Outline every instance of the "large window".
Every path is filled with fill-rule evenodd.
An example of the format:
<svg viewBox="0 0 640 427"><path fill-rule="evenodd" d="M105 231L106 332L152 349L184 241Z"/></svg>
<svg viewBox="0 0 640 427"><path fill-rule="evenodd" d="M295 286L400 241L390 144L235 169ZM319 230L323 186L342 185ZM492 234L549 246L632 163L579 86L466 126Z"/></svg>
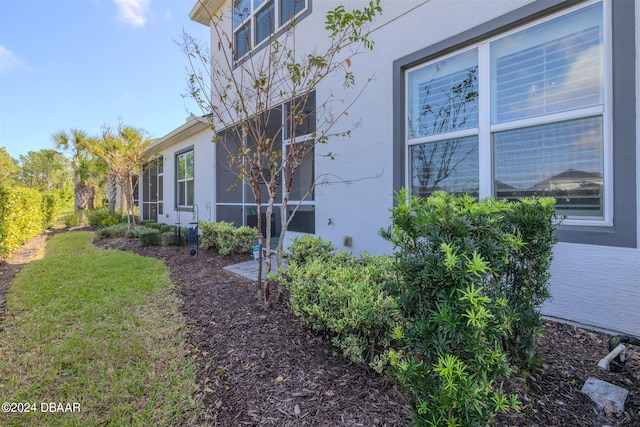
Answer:
<svg viewBox="0 0 640 427"><path fill-rule="evenodd" d="M194 205L194 151L192 149L176 154L176 205L177 209L192 209Z"/></svg>
<svg viewBox="0 0 640 427"><path fill-rule="evenodd" d="M427 196L436 190L513 199L532 195L556 197L558 213L574 220L611 221L607 207L611 200L605 166L610 143L607 137L610 110L605 98L607 37L604 21L605 9L601 2L593 2L468 47L464 50L408 70L406 80L406 130L408 185L414 195Z"/></svg>
<svg viewBox="0 0 640 427"><path fill-rule="evenodd" d="M467 188L468 177L477 177L479 197L494 196L509 199L532 195L546 195L556 197L558 212L567 216L555 232L561 242L637 248L636 85L636 3L628 1L594 0L583 1L541 0L535 1L394 61L394 162L393 179L395 188L408 187L416 194L425 195L439 189L456 192L474 192ZM456 120L446 119L438 129L434 114L448 102L455 107ZM472 71L477 61L477 98L463 73ZM435 185L432 177L447 177ZM468 87L470 96L459 96Z"/></svg>
<svg viewBox="0 0 640 427"><path fill-rule="evenodd" d="M238 59L244 56L255 47L259 46L273 34L284 28L290 21L309 9L309 0L233 0L233 26L235 54Z"/></svg>

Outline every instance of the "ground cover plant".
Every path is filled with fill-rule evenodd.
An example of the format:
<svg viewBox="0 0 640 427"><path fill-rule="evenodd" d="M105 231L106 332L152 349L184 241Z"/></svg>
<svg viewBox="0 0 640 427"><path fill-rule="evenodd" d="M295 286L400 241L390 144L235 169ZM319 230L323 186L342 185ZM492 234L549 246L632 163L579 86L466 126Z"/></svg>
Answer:
<svg viewBox="0 0 640 427"><path fill-rule="evenodd" d="M35 413L0 413L0 425L188 425L200 407L192 396L196 388L194 365L186 358L183 339L185 321L178 311L179 302L168 276L168 269L160 261L124 252L106 251L92 246L94 234L90 232L70 232L57 235L48 242L42 259L33 262L19 273L6 296L6 305L0 331L0 402L33 402L37 405ZM78 403L80 411L61 414L42 413L41 402Z"/></svg>

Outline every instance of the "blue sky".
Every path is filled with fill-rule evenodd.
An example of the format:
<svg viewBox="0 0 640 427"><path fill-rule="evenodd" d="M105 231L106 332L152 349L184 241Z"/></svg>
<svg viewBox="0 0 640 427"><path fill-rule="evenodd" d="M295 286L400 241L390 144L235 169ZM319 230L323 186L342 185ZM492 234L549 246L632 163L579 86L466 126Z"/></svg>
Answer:
<svg viewBox="0 0 640 427"><path fill-rule="evenodd" d="M180 38L183 30L200 40L208 41L208 28L190 20L189 14L196 0L0 0L0 147L5 147L12 157L45 148L55 148L50 135L57 131L78 128L92 135L99 135L102 124L116 125L121 121L125 124L145 129L152 138L161 137L183 124L190 112L200 114L194 102L182 97L186 86L186 58L174 41Z"/></svg>

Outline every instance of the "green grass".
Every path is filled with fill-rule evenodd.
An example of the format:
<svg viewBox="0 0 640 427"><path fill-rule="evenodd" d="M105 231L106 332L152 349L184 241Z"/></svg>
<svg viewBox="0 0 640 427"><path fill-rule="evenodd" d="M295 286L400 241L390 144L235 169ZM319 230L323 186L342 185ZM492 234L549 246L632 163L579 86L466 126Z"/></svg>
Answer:
<svg viewBox="0 0 640 427"><path fill-rule="evenodd" d="M192 398L196 387L194 366L186 356L183 339L185 323L178 310L178 298L172 290L167 269L160 261L125 252L100 250L92 245L93 232L70 232L54 236L47 244L44 258L27 265L15 279L7 295L6 317L0 324L0 402L36 403L37 412L28 414L0 413L0 425L51 425L70 426L112 425L120 426L177 425L190 424L201 411L201 405ZM42 402L80 404L80 413L42 413Z"/></svg>

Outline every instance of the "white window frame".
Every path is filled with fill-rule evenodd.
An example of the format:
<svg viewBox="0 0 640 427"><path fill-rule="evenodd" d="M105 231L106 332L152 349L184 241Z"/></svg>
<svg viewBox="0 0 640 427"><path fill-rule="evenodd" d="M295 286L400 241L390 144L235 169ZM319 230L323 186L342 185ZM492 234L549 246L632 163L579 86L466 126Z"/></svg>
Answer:
<svg viewBox="0 0 640 427"><path fill-rule="evenodd" d="M283 0L263 0L262 3L256 6L255 4L257 0L249 0L250 11L248 12L248 16L236 24L236 19L235 6L236 0L234 0L231 5L232 11L231 13L232 17L231 21L234 46L234 51L237 55L236 60L240 60L248 55L253 51L265 45L270 40L273 35L278 33L284 29L294 20L299 17L310 9L310 4L311 0L304 0L304 7L297 13L288 20L284 22L280 22L281 12L281 4ZM269 3L274 3L274 29L270 36L261 41L256 44L256 17L261 11L269 6ZM236 34L245 27L249 29L250 38L247 51L239 54L236 47Z"/></svg>
<svg viewBox="0 0 640 427"><path fill-rule="evenodd" d="M446 139L478 135L479 184L479 197L484 198L493 195L494 168L493 161L493 134L500 131L519 129L536 125L544 125L568 120L598 116L602 117L603 129L603 191L601 195L603 202L603 216L596 219L588 217L569 217L562 222L566 225L573 225L610 227L613 223L613 170L612 89L612 73L611 6L608 1L592 0L545 17L476 43L405 70L405 76L416 70L420 69L470 50L478 49L478 81L479 103L478 108L479 122L478 127L448 133L409 139L408 113L405 116L404 137L405 144L404 169L405 188L411 188L411 160L409 154L412 146ZM603 102L601 106L589 107L491 125L490 48L491 43L525 30L592 5L602 2L603 14L603 48L604 54L601 74L603 78ZM404 78L404 108L408 112L409 84L409 78Z"/></svg>
<svg viewBox="0 0 640 427"><path fill-rule="evenodd" d="M180 152L175 155L175 165L176 169L175 173L176 179L176 193L175 191L176 198L175 205L178 210L192 209L194 205L185 204L185 205L180 204L181 195L181 191L185 191L184 198L186 204L188 201L188 182L192 181L194 189L194 204L195 202L195 153L193 149L190 149ZM180 178L179 173L179 159L183 157L186 165L187 158L190 154L193 159L193 176L189 178L188 177ZM186 172L186 166L185 167Z"/></svg>

